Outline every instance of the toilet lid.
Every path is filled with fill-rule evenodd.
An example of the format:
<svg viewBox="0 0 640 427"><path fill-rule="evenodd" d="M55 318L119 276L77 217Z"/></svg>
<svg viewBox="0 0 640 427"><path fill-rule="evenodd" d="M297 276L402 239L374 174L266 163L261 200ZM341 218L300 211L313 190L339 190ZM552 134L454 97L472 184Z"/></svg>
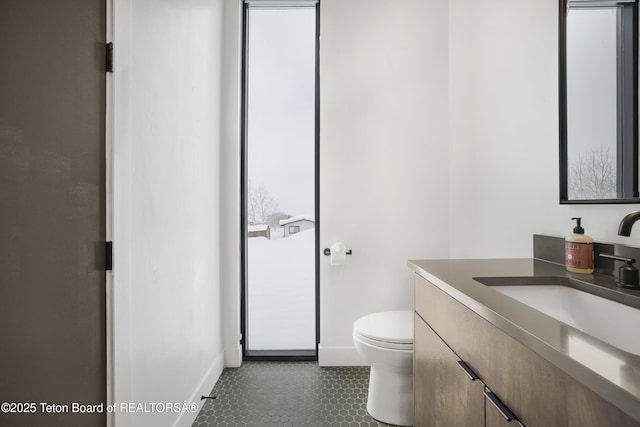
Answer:
<svg viewBox="0 0 640 427"><path fill-rule="evenodd" d="M362 317L357 320L354 325L354 333L372 340L382 342L404 344L413 344L413 311L404 310L402 311L392 311L373 313Z"/></svg>

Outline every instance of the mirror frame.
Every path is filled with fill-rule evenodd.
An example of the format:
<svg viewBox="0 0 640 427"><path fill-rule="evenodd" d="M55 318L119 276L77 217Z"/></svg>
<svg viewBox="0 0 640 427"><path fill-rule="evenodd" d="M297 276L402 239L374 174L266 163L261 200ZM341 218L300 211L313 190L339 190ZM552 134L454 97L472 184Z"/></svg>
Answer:
<svg viewBox="0 0 640 427"><path fill-rule="evenodd" d="M559 182L560 186L559 199L560 204L623 204L640 203L639 186L638 186L640 171L638 165L639 148L638 133L638 116L640 112L638 108L638 45L639 41L638 34L638 13L635 14L634 31L633 36L636 42L636 47L634 51L633 63L635 78L633 91L636 95L634 102L636 112L634 126L633 147L625 147L626 155L631 155L632 161L628 164L632 164L634 180L632 187L633 197L609 199L586 199L582 200L568 199L568 184L567 109L567 67L566 58L567 48L566 44L567 40L567 15L569 0L559 0L559 23L558 27L559 53L558 57L559 65L559 121L560 171Z"/></svg>

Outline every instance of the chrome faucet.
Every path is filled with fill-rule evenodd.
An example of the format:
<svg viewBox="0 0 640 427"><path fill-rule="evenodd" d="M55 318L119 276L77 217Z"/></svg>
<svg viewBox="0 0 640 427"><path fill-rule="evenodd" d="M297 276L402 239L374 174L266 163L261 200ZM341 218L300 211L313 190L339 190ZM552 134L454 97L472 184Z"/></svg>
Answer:
<svg viewBox="0 0 640 427"><path fill-rule="evenodd" d="M620 223L618 231L618 235L623 236L629 237L634 223L640 219L640 211L635 211L637 212L632 212L628 214L624 217Z"/></svg>

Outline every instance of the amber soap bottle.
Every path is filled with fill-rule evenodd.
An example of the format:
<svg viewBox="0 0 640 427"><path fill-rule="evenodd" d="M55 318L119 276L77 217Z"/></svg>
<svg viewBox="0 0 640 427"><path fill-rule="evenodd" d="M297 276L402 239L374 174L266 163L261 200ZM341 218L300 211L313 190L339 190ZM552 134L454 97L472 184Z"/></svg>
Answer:
<svg viewBox="0 0 640 427"><path fill-rule="evenodd" d="M574 273L591 274L594 270L594 247L592 237L584 234L584 230L581 226L581 217L571 218L577 222L572 234L566 237L565 242L565 262L567 270Z"/></svg>

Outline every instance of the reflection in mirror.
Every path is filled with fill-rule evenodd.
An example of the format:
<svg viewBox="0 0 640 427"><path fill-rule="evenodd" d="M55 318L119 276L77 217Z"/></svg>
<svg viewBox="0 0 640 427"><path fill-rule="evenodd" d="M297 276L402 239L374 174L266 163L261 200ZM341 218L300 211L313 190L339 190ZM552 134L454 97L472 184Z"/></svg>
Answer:
<svg viewBox="0 0 640 427"><path fill-rule="evenodd" d="M638 17L637 0L569 0L562 4L560 48L561 110L561 203L599 203L640 202L638 191L638 111L637 107L638 91L637 78L638 38L637 27Z"/></svg>

